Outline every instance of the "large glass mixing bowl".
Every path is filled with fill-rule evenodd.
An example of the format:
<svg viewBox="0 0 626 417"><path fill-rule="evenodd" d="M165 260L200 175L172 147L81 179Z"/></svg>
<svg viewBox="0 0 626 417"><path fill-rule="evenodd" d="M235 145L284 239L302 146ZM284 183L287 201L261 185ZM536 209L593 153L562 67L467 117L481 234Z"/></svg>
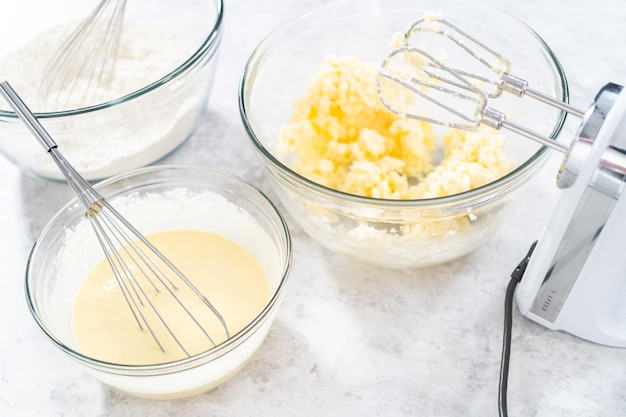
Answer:
<svg viewBox="0 0 626 417"><path fill-rule="evenodd" d="M391 50L392 34L403 31L426 12L437 11L475 37L484 41L510 59L515 74L526 79L536 89L563 101L568 101L568 87L562 68L553 53L543 40L525 24L505 12L488 5L472 1L434 0L376 0L368 1L348 0L330 3L278 27L263 40L252 54L245 68L239 89L240 113L252 145L273 182L276 192L292 217L311 237L330 250L379 266L399 268L424 266L444 262L470 253L492 236L511 213L510 209L519 198L519 190L531 178L547 155L546 149L527 139L505 131L505 153L514 156L516 164L513 170L496 181L472 190L444 197L419 200L385 200L344 193L321 185L292 170L288 162L277 153L278 130L290 120L293 100L303 96L308 78L318 70L328 55L357 56L361 61L378 65ZM561 130L565 114L530 99L504 95L489 104L509 115L511 119L555 139Z"/></svg>

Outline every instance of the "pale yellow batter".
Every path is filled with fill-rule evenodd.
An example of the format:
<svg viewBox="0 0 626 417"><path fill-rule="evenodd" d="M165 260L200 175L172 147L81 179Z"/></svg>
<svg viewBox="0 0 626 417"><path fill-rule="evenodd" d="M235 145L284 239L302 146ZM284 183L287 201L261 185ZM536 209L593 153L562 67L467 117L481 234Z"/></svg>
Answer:
<svg viewBox="0 0 626 417"><path fill-rule="evenodd" d="M240 245L219 235L197 230L170 230L146 236L170 261L180 269L211 302L226 320L231 337L252 321L268 301L269 296L267 283L263 270L253 255ZM74 334L82 353L90 357L113 363L138 365L164 363L187 357L148 306L140 309L166 351L161 351L148 331L140 331L106 258L90 274L81 287L74 306L73 322ZM142 286L159 312L191 355L208 350L213 345L167 291L161 286L159 294L144 282ZM176 294L200 322L217 344L227 339L220 323L196 294L176 280Z"/></svg>

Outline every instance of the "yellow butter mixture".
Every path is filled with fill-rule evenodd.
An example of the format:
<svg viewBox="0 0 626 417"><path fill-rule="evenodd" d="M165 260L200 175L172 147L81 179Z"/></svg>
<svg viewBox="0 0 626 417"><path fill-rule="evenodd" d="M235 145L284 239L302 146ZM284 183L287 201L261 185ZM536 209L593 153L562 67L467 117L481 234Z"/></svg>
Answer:
<svg viewBox="0 0 626 417"><path fill-rule="evenodd" d="M220 235L198 230L169 230L146 236L210 301L221 314L226 322L231 336L240 331L259 314L269 299L268 286L265 275L260 265L251 253L237 243ZM164 363L187 357L146 302L139 310L163 347L164 353L155 342L146 326L141 330L106 259L104 259L89 275L84 282L75 301L73 316L73 329L76 340L83 354L99 360L119 364L140 365ZM158 292L141 277L141 273L133 268L134 274L148 298L190 355L201 353L226 340L226 335L223 327L198 296L172 274L168 274L175 287L174 292L213 339L213 344L161 284L157 284Z"/></svg>
<svg viewBox="0 0 626 417"><path fill-rule="evenodd" d="M502 177L514 167L514 160L503 153L504 138L496 131L485 126L474 132L451 129L439 136L431 124L398 116L384 107L377 94L376 78L377 67L363 62L354 57L328 56L318 74L310 78L304 96L294 101L292 118L279 132L278 153L295 171L319 184L351 194L384 199L420 199L447 196L476 188Z"/></svg>

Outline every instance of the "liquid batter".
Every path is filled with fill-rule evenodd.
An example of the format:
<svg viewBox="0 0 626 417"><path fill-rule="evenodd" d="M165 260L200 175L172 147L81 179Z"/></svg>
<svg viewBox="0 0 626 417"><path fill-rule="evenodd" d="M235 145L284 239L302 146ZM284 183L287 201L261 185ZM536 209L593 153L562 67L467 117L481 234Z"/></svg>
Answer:
<svg viewBox="0 0 626 417"><path fill-rule="evenodd" d="M237 243L219 235L197 230L169 230L147 236L148 240L166 256L210 301L225 319L231 337L253 320L266 304L269 297L268 286L263 270L253 255ZM82 353L98 360L120 364L142 365L164 363L185 358L185 354L149 306L140 308L165 351L161 350L148 331L141 330L106 259L102 260L87 277L80 290L75 303L73 317L74 334ZM146 282L141 284L148 297L188 352L192 355L205 351L214 346L162 285L158 293ZM202 300L177 278L172 278L177 289L173 291L212 337L216 345L227 339L223 326Z"/></svg>

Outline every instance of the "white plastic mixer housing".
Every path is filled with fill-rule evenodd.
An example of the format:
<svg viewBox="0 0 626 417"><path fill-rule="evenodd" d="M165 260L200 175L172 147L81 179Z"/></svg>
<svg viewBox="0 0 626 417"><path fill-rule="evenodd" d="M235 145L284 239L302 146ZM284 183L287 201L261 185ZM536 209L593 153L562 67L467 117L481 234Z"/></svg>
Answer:
<svg viewBox="0 0 626 417"><path fill-rule="evenodd" d="M533 253L515 295L518 307L523 315L551 329L562 330L591 341L611 346L626 347L626 251L621 234L626 230L626 198L623 193L626 182L626 93L620 85L608 84L599 93L583 119L577 136L569 147L560 170L557 183L562 190L555 209Z"/></svg>

